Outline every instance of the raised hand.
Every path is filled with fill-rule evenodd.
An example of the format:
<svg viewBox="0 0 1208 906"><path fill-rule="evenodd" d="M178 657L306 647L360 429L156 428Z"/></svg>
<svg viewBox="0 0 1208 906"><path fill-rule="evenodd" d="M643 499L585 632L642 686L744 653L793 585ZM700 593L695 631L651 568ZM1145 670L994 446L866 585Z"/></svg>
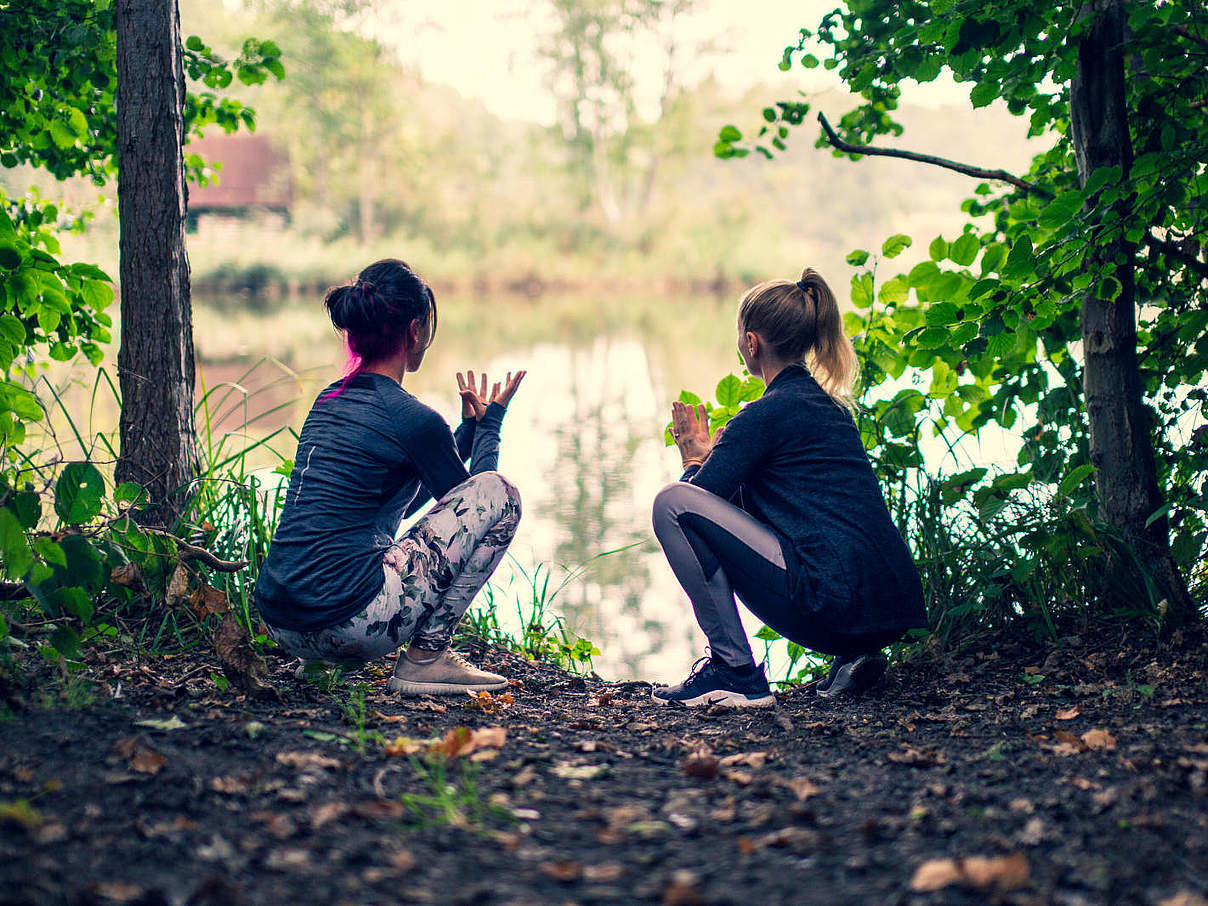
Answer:
<svg viewBox="0 0 1208 906"><path fill-rule="evenodd" d="M458 391L462 401L462 419L473 417L476 421L481 419L485 413L488 403L484 400L487 396L487 387L488 379L485 373L481 373L481 391L476 386L475 372L469 369L465 373L457 372Z"/></svg>
<svg viewBox="0 0 1208 906"><path fill-rule="evenodd" d="M703 404L695 407L680 401L674 401L672 405L672 435L685 466L702 463L712 449L713 441L709 435L707 412Z"/></svg>
<svg viewBox="0 0 1208 906"><path fill-rule="evenodd" d="M526 374L526 370L521 370L514 373L508 372L502 387L499 382L494 383L488 403L494 402L506 408Z"/></svg>

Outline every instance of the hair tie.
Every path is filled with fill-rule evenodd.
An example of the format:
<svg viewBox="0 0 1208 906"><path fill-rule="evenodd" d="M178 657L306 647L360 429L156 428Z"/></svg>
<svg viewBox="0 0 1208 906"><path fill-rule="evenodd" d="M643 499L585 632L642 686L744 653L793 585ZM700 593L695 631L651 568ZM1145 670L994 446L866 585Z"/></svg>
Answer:
<svg viewBox="0 0 1208 906"><path fill-rule="evenodd" d="M357 278L354 285L357 290L365 297L372 298L374 289L374 285L370 282Z"/></svg>
<svg viewBox="0 0 1208 906"><path fill-rule="evenodd" d="M812 287L807 284L802 280L798 280L795 285L798 288L809 297L813 299Z"/></svg>

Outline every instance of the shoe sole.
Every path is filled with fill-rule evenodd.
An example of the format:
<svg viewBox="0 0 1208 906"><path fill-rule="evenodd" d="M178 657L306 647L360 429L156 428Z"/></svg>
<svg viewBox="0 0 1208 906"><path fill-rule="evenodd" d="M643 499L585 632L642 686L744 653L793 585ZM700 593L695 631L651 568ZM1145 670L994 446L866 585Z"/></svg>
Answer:
<svg viewBox="0 0 1208 906"><path fill-rule="evenodd" d="M887 670L887 665L883 659L859 661L843 676L836 678L835 682L826 690L817 690L817 696L824 698L833 698L845 695L858 695L868 690L881 680Z"/></svg>
<svg viewBox="0 0 1208 906"><path fill-rule="evenodd" d="M726 707L742 708L755 707L771 707L776 705L776 698L770 694L756 698L751 698L743 694L725 690L715 690L690 699L676 700L660 698L652 692L651 697L653 701L661 705L668 705L674 702L689 707L697 707L716 704Z"/></svg>
<svg viewBox="0 0 1208 906"><path fill-rule="evenodd" d="M419 695L462 695L470 693L499 691L508 688L509 684L507 680L499 682L476 684L431 683L411 682L392 677L386 684L388 691L397 693Z"/></svg>

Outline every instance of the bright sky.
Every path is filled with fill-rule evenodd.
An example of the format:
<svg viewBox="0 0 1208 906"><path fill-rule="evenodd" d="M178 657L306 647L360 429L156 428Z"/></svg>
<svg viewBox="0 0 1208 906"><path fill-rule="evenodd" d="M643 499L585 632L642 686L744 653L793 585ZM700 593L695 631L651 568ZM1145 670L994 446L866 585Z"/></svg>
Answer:
<svg viewBox="0 0 1208 906"><path fill-rule="evenodd" d="M429 81L450 84L466 96L479 99L497 116L551 123L554 117L553 102L545 85L546 67L538 53L539 37L549 32L550 20L542 4L526 0L440 0L436 3L396 0L383 3L366 32L397 51L402 62L419 70ZM836 6L836 0L702 0L697 11L680 19L676 33L686 51L713 40L730 52L693 59L689 51L681 80L691 85L713 72L722 83L732 86L736 93L759 82L783 85L789 90L817 91L839 87L837 78L820 67L811 71L798 67L786 75L776 68L785 46L795 42L800 27L815 27L823 15ZM912 89L907 99L914 103L932 105L962 102L967 96L967 89L945 80ZM652 98L661 82L660 61L653 54L637 59L632 73L641 89Z"/></svg>

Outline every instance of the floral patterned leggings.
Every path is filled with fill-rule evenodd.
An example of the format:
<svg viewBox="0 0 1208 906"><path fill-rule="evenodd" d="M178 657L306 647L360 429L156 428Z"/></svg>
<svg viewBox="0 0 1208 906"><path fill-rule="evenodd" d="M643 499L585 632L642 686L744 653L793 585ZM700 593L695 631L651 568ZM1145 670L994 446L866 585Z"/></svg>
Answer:
<svg viewBox="0 0 1208 906"><path fill-rule="evenodd" d="M367 607L344 622L321 630L302 632L269 627L269 635L291 654L305 659L355 663L370 661L409 644L431 651L448 647L454 630L472 601L500 562L516 532L521 513L519 491L496 471L478 473L450 491L385 552L383 559L384 585Z"/></svg>

